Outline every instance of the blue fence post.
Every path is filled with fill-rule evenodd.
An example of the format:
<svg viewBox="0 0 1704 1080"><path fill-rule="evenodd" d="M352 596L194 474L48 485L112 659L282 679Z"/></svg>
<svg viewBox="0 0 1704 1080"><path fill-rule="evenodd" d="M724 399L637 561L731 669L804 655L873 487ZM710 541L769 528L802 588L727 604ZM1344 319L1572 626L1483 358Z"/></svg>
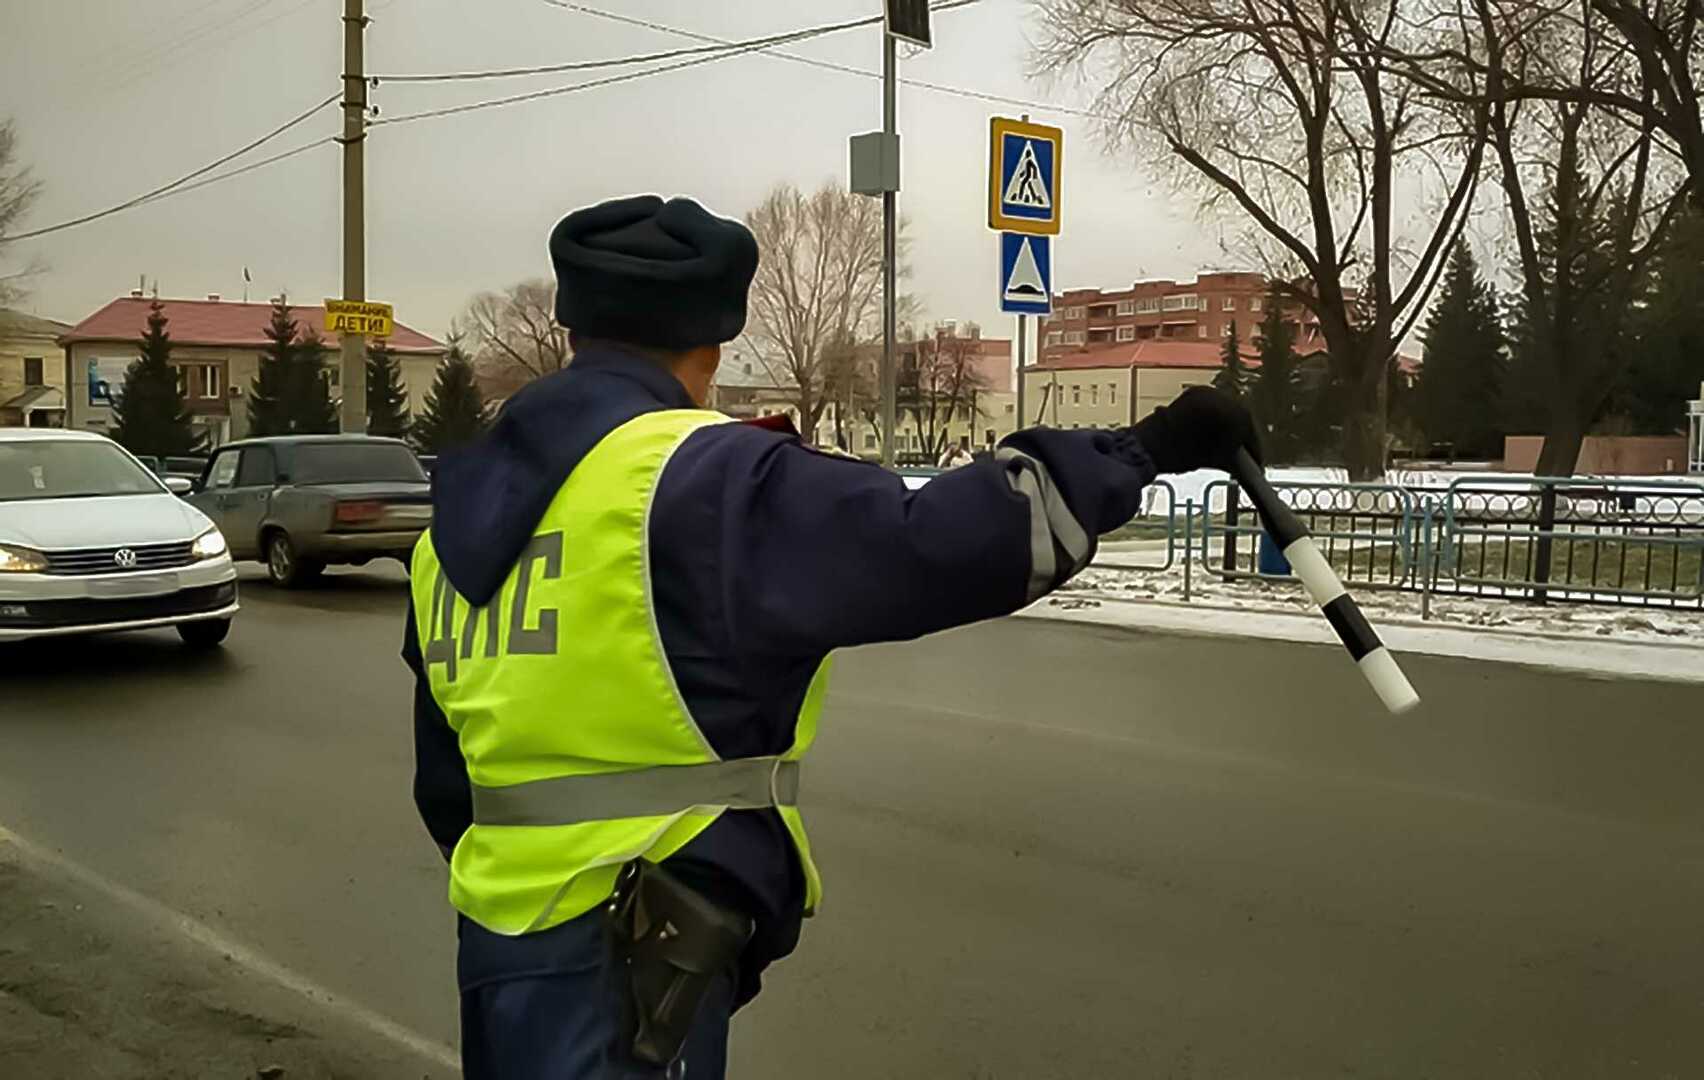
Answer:
<svg viewBox="0 0 1704 1080"><path fill-rule="evenodd" d="M1186 603L1191 601L1192 570L1193 552L1193 525L1194 503L1192 498L1186 501L1185 510L1184 576L1184 599Z"/></svg>

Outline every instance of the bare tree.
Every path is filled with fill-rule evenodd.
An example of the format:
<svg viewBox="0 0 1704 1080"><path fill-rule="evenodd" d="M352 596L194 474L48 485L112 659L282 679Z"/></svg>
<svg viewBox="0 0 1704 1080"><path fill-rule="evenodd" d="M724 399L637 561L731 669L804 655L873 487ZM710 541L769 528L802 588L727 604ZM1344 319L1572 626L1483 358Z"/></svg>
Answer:
<svg viewBox="0 0 1704 1080"><path fill-rule="evenodd" d="M1704 40L1700 39L1699 24L1704 7L1699 0L1591 0L1591 5L1619 40L1619 47L1639 66L1639 93L1621 93L1613 106L1637 118L1670 139L1690 178L1690 198L1694 208L1704 212L1704 113L1701 109L1700 87L1704 84Z"/></svg>
<svg viewBox="0 0 1704 1080"><path fill-rule="evenodd" d="M21 293L24 280L39 269L33 265L11 271L6 267L5 252L9 236L28 211L41 190L39 182L34 180L29 169L18 161L15 129L11 120L0 122L0 305L15 301Z"/></svg>
<svg viewBox="0 0 1704 1080"><path fill-rule="evenodd" d="M882 272L881 203L827 184L809 196L787 183L775 187L746 218L760 247L761 260L750 293L748 334L778 373L784 373L796 388L800 431L814 432L832 395L851 390L856 362L846 363L846 343L869 340L880 314ZM842 361L831 379L830 355L839 356Z"/></svg>
<svg viewBox="0 0 1704 1080"><path fill-rule="evenodd" d="M1415 30L1398 16L1400 0L1042 0L1043 34L1037 58L1044 71L1077 71L1101 84L1100 107L1118 118L1105 126L1106 139L1159 162L1176 186L1202 193L1204 214L1230 209L1249 221L1248 247L1289 296L1315 314L1329 351L1332 376L1345 407L1342 454L1353 479L1381 474L1386 454L1386 383L1399 344L1424 310L1445 258L1467 215L1486 140L1485 109L1437 99L1420 91L1388 62L1386 51ZM1425 196L1436 204L1420 223L1399 220L1399 203ZM1417 244L1404 244L1405 225L1413 227Z"/></svg>
<svg viewBox="0 0 1704 1080"><path fill-rule="evenodd" d="M1531 396L1546 437L1536 468L1547 476L1572 474L1585 436L1605 405L1628 358L1629 316L1670 227L1687 204L1689 162L1655 104L1675 93L1670 71L1627 46L1624 26L1604 13L1605 0L1444 0L1434 18L1460 27L1455 46L1409 58L1409 77L1439 98L1482 101L1487 107L1495 170L1520 269L1520 301L1517 307L1515 384Z"/></svg>
<svg viewBox="0 0 1704 1080"><path fill-rule="evenodd" d="M524 280L499 292L484 292L473 297L460 320L469 338L477 366L487 372L528 379L542 377L566 367L570 358L567 334L555 321L555 284L545 278Z"/></svg>
<svg viewBox="0 0 1704 1080"><path fill-rule="evenodd" d="M899 400L914 418L926 452L932 458L937 458L946 450L952 425L961 415L974 427L977 394L989 388L989 382L978 362L982 355L980 337L975 335L973 323L971 333L964 336L939 330L916 341L907 351L912 362L903 373Z"/></svg>
<svg viewBox="0 0 1704 1080"><path fill-rule="evenodd" d="M1592 107L1635 127L1648 126L1657 138L1657 148L1681 163L1690 179L1689 196L1695 209L1704 210L1704 41L1699 32L1704 3L1693 0L1498 0L1492 4L1445 4L1437 16L1462 23L1463 31L1453 42L1441 41L1434 52L1409 57L1420 81L1448 79L1458 82L1461 70L1483 83L1485 96L1509 103L1543 101Z"/></svg>

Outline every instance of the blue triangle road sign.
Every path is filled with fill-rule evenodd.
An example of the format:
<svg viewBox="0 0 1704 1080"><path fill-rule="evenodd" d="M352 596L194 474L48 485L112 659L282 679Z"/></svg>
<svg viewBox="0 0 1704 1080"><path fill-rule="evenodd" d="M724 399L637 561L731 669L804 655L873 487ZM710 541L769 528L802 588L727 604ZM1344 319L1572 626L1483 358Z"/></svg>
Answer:
<svg viewBox="0 0 1704 1080"><path fill-rule="evenodd" d="M1048 314L1051 310L1053 265L1052 260L1052 238L1048 236L1034 236L1017 233L1002 233L1000 237L1000 307L1003 312L1018 314Z"/></svg>

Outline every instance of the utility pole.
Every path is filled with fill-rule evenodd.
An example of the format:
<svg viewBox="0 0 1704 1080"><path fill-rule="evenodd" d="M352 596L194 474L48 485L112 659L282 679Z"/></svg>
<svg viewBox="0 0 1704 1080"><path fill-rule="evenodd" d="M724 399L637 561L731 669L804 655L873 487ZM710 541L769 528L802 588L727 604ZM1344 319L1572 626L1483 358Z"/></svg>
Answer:
<svg viewBox="0 0 1704 1080"><path fill-rule="evenodd" d="M344 0L343 136L340 140L343 147L343 300L365 301L364 172L364 142L366 130L367 86L364 71L364 32L366 24L362 0ZM345 433L363 433L366 429L366 343L363 335L346 331L341 334L340 371L342 393L341 430Z"/></svg>
<svg viewBox="0 0 1704 1080"><path fill-rule="evenodd" d="M880 371L883 427L886 433L882 451L882 464L891 467L895 464L896 422L896 382L895 359L897 322L897 182L892 190L883 190L883 347ZM897 91L896 82L897 50L896 39L891 33L883 32L883 136L894 143L897 151Z"/></svg>

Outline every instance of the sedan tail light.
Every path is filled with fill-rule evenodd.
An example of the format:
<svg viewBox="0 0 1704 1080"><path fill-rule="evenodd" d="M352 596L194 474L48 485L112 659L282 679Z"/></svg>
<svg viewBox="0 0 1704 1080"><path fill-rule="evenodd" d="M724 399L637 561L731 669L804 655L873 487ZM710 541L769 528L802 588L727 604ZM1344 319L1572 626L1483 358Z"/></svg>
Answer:
<svg viewBox="0 0 1704 1080"><path fill-rule="evenodd" d="M367 501L365 502L341 502L336 505L333 519L340 524L352 524L369 523L380 518L385 511L385 503Z"/></svg>

